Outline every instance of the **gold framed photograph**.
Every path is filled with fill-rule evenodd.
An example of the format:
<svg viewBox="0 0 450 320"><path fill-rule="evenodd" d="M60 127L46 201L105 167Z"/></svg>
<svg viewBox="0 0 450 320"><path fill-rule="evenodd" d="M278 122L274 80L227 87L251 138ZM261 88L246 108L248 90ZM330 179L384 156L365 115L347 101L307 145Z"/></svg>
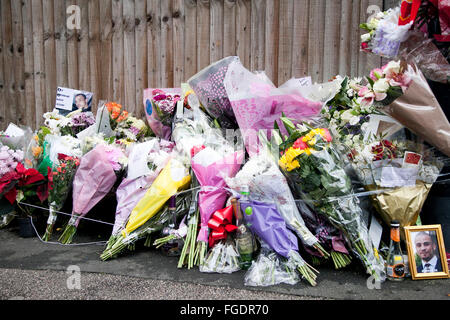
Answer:
<svg viewBox="0 0 450 320"><path fill-rule="evenodd" d="M449 272L442 232L441 225L426 225L422 226L410 226L404 227L409 261L409 268L413 280L426 279L430 279L449 278Z"/></svg>

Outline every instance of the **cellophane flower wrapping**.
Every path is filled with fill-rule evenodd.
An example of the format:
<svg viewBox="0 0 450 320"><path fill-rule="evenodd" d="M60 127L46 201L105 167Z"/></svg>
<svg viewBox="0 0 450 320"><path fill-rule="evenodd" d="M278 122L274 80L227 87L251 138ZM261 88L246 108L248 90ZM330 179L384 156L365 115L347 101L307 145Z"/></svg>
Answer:
<svg viewBox="0 0 450 320"><path fill-rule="evenodd" d="M230 240L226 241L225 240L218 243L211 248L206 257L203 264L202 263L199 267L200 272L209 273L228 273L228 274L239 271L241 269L239 263L239 254L235 246L234 241Z"/></svg>
<svg viewBox="0 0 450 320"><path fill-rule="evenodd" d="M291 130L289 138L281 146L283 154L279 160L279 164L290 181L295 194L305 201L315 211L327 217L331 223L343 232L353 252L363 263L369 273L382 282L385 278L384 263L376 253L366 225L363 220L363 214L358 199L354 194L351 181L345 170L343 161L332 142L332 138L328 130L323 128L314 129L310 127L304 131L299 129Z"/></svg>
<svg viewBox="0 0 450 320"><path fill-rule="evenodd" d="M185 165L175 157L173 157L160 173L144 196L133 209L128 220L128 222L125 228L121 233L124 238L142 225L156 214L172 196L176 195L177 192L186 188L189 186L191 179L189 172Z"/></svg>
<svg viewBox="0 0 450 320"><path fill-rule="evenodd" d="M423 74L416 65L408 64L404 73L410 80L408 86L402 95L393 101L380 107L383 112L390 116L417 135L435 147L446 156L450 157L450 123L447 118Z"/></svg>
<svg viewBox="0 0 450 320"><path fill-rule="evenodd" d="M200 151L192 158L191 165L194 172L201 186L201 189L198 196L198 203L200 214L200 228L197 240L208 243L208 222L214 212L225 207L228 196L228 192L224 189L226 186L225 177L234 177L240 168L244 158L243 151L238 151L231 153L224 153L208 147Z"/></svg>
<svg viewBox="0 0 450 320"><path fill-rule="evenodd" d="M172 132L172 123L176 109L177 102L181 99L182 92L181 88L163 88L159 89L155 88L144 89L143 100L147 121L151 129L156 136L166 140L170 140Z"/></svg>
<svg viewBox="0 0 450 320"><path fill-rule="evenodd" d="M71 243L73 236L75 233L81 218L85 216L93 207L105 197L115 184L117 177L115 169L121 169L120 164L114 160L119 156L119 151L112 152L107 146L99 145L89 152L81 158L80 165L75 175L73 183L73 197L72 216L67 226L60 239L65 244ZM111 156L108 155L109 151Z"/></svg>
<svg viewBox="0 0 450 320"><path fill-rule="evenodd" d="M148 170L145 174L138 176L129 176L123 179L116 191L117 206L116 209L115 222L112 233L113 236L118 234L125 226L132 211L143 197L162 170L167 164L170 158L173 148L173 143L157 139L153 139L150 149L147 156L144 156ZM132 163L134 158L131 153L130 156L128 166L131 167L138 166L140 163Z"/></svg>
<svg viewBox="0 0 450 320"><path fill-rule="evenodd" d="M295 285L301 280L298 274L295 270L295 266L287 260L278 255L266 244L260 240L261 246L261 250L256 260L252 261L252 264L245 275L244 282L245 286L256 286L263 287L272 286L285 283L286 284Z"/></svg>
<svg viewBox="0 0 450 320"><path fill-rule="evenodd" d="M284 219L288 227L295 232L306 246L310 246L319 245L318 240L306 226L304 221L298 209L294 198L285 177L279 169L277 164L267 152L263 152L250 158L234 178L226 178L227 186L239 194L241 186L248 186L252 199L263 202L268 201L275 201L281 215Z"/></svg>
<svg viewBox="0 0 450 320"><path fill-rule="evenodd" d="M108 244L108 248L101 254L100 258L104 261L115 258L138 240L148 237L155 233L162 231L172 220L172 214L169 210L167 201L160 210L139 227L135 229L130 233L125 235L121 232L112 242ZM176 196L176 213L177 219L185 215L189 211L191 197L189 193L184 193Z"/></svg>
<svg viewBox="0 0 450 320"><path fill-rule="evenodd" d="M49 168L48 179L48 192L49 214L46 231L43 237L43 241L48 241L51 237L56 220L58 215L55 211L61 210L65 203L72 188L73 181L80 162L80 158L60 154L56 163L54 161L53 168Z"/></svg>
<svg viewBox="0 0 450 320"><path fill-rule="evenodd" d="M298 84L278 88L267 78L247 70L239 60L230 63L224 82L224 85L242 135L246 149L250 156L258 153L259 146L258 139L259 130L273 130L274 122L278 121L283 113L288 117L299 120L305 119L316 116L320 113L322 106L322 102L318 101L312 101L304 97Z"/></svg>
<svg viewBox="0 0 450 320"><path fill-rule="evenodd" d="M187 81L190 86L196 94L202 105L210 115L216 119L220 123L223 128L232 129L236 129L238 126L231 103L224 84L225 78L229 67L234 61L239 61L239 57L235 56L230 56L216 62L203 69Z"/></svg>
<svg viewBox="0 0 450 320"><path fill-rule="evenodd" d="M285 221L279 212L275 203L267 203L250 200L251 201L240 201L241 210L244 212L244 220L249 229L258 237L264 241L268 246L278 254L289 260L302 275L312 286L316 286L316 274L310 268L301 256L299 252L298 241L296 235L288 229Z"/></svg>
<svg viewBox="0 0 450 320"><path fill-rule="evenodd" d="M352 166L362 185L371 193L369 196L373 204L388 227L392 220L398 220L402 228L400 232L404 235L403 227L415 225L432 186L437 179L444 163L435 156L433 151L422 144L402 138L389 140L378 138L374 138L358 148L352 150L348 157Z"/></svg>

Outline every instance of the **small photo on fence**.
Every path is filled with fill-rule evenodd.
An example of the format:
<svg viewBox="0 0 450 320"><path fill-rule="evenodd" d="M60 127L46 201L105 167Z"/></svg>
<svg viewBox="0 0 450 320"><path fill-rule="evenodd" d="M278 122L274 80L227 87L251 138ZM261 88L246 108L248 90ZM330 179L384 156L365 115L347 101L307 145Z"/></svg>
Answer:
<svg viewBox="0 0 450 320"><path fill-rule="evenodd" d="M92 111L92 103L93 93L79 90L72 89L68 88L58 87L57 90L56 101L55 108L60 114L65 116L70 113L74 111L81 110L84 112Z"/></svg>
<svg viewBox="0 0 450 320"><path fill-rule="evenodd" d="M413 226L405 227L406 240L410 265L410 270L413 280L422 279L426 279L449 278L449 274L445 248L444 245L441 225L430 225L426 226Z"/></svg>

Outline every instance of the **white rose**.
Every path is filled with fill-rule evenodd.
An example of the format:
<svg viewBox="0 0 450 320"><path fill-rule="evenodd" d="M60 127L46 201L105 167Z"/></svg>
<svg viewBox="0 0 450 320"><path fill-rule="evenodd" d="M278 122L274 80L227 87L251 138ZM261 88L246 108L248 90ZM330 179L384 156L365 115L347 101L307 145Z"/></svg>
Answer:
<svg viewBox="0 0 450 320"><path fill-rule="evenodd" d="M370 33L366 33L366 34L361 35L361 42L368 42L371 38L371 37Z"/></svg>
<svg viewBox="0 0 450 320"><path fill-rule="evenodd" d="M379 20L374 18L372 18L367 25L368 27L368 28L372 29L376 29L379 23Z"/></svg>
<svg viewBox="0 0 450 320"><path fill-rule="evenodd" d="M386 93L390 86L388 80L384 78L383 78L376 81L373 86L373 90L378 93Z"/></svg>
<svg viewBox="0 0 450 320"><path fill-rule="evenodd" d="M349 120L353 117L353 113L352 115L351 110L348 110L344 111L341 115L341 120L346 122L351 121Z"/></svg>
<svg viewBox="0 0 450 320"><path fill-rule="evenodd" d="M360 119L358 116L353 116L349 121L350 125L357 125L359 123Z"/></svg>

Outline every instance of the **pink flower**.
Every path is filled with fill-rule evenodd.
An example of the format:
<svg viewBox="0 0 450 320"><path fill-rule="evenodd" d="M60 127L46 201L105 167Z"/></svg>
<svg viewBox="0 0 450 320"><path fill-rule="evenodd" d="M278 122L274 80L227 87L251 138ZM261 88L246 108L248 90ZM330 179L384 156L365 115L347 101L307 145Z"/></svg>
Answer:
<svg viewBox="0 0 450 320"><path fill-rule="evenodd" d="M383 71L381 68L375 68L377 69L373 69L370 73L370 78L375 81L379 80L381 77L382 79Z"/></svg>
<svg viewBox="0 0 450 320"><path fill-rule="evenodd" d="M386 99L387 95L387 93L384 93L374 92L376 102L377 101L384 101L382 100Z"/></svg>
<svg viewBox="0 0 450 320"><path fill-rule="evenodd" d="M368 48L369 46L367 42L363 42L362 44L361 42L361 49L365 51L368 51Z"/></svg>
<svg viewBox="0 0 450 320"><path fill-rule="evenodd" d="M367 86L363 86L358 92L358 96L360 97L364 97L371 92Z"/></svg>
<svg viewBox="0 0 450 320"><path fill-rule="evenodd" d="M388 76L385 77L388 79L390 85L393 86L397 86L401 87L404 93L409 86L412 80L408 75L404 74L390 74L388 78Z"/></svg>
<svg viewBox="0 0 450 320"><path fill-rule="evenodd" d="M333 139L332 136L327 128L322 129L324 130L324 139L328 142L332 142Z"/></svg>
<svg viewBox="0 0 450 320"><path fill-rule="evenodd" d="M294 149L298 149L303 150L309 147L308 146L302 139L303 138L298 138L300 139L297 139L293 146Z"/></svg>

